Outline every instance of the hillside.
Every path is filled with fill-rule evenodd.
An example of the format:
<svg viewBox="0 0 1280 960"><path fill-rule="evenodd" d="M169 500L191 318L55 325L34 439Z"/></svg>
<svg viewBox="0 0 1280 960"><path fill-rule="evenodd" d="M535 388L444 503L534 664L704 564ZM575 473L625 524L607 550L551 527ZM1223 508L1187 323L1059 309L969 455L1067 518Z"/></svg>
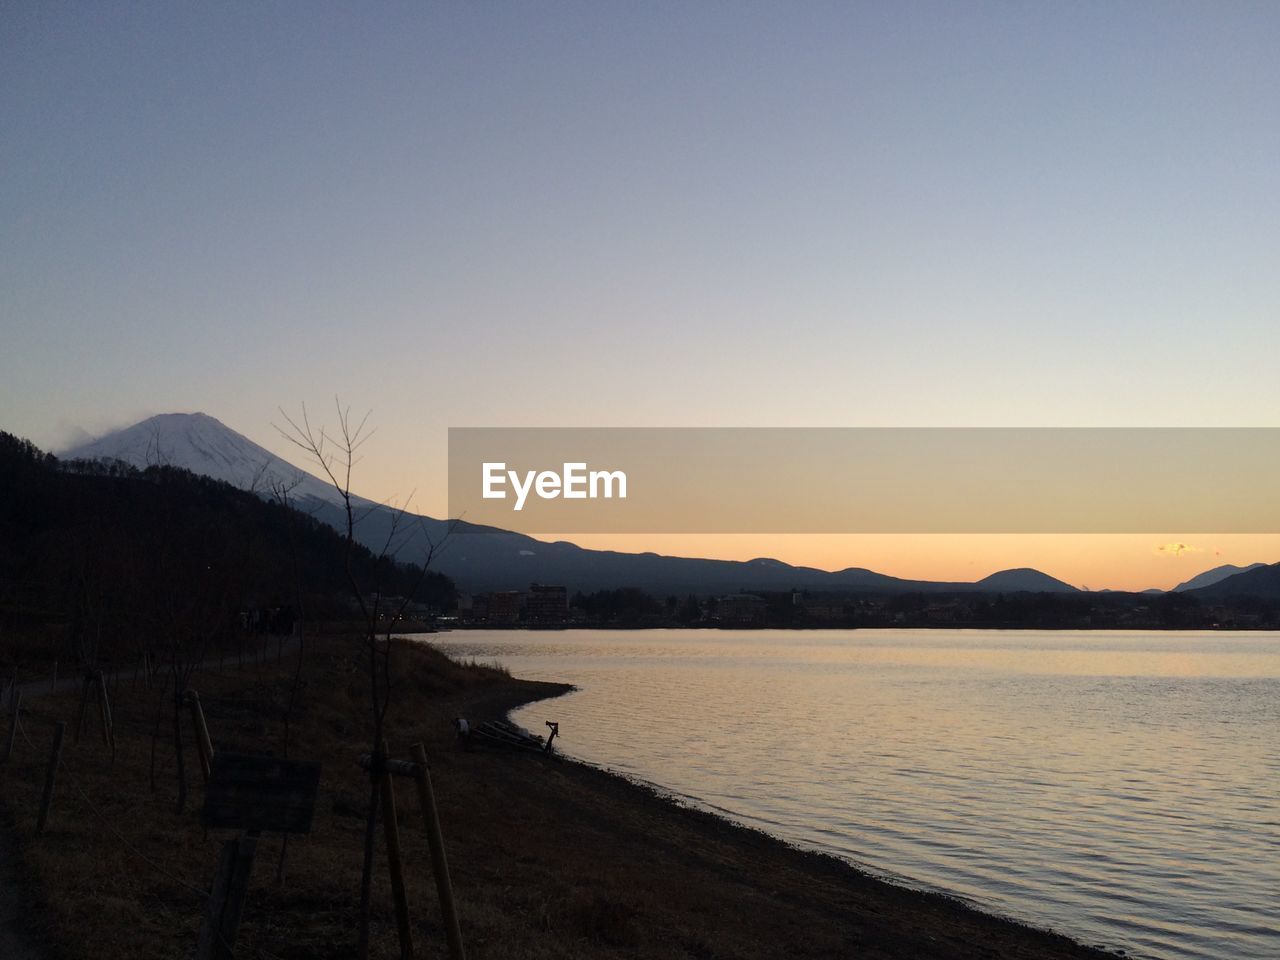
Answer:
<svg viewBox="0 0 1280 960"><path fill-rule="evenodd" d="M1203 588L1187 591L1189 595L1204 600L1223 600L1234 597L1252 597L1274 601L1280 600L1280 563L1269 565L1261 565L1226 578Z"/></svg>
<svg viewBox="0 0 1280 960"><path fill-rule="evenodd" d="M304 607L308 616L347 611L351 594L346 571L346 543L335 530L307 515L221 482L172 467L131 468L120 464L63 464L10 434L0 433L0 619L7 624L66 623L71 644L120 644L136 650L144 634L213 633L232 629L241 611L251 608ZM424 603L451 603L453 586L444 576L377 558L358 544L351 558L353 576L368 587L378 582L390 594L416 593Z"/></svg>
<svg viewBox="0 0 1280 960"><path fill-rule="evenodd" d="M998 572L984 578L973 585L975 589L994 592L1027 592L1072 593L1080 592L1077 588L1041 572L1030 568L1018 568Z"/></svg>
<svg viewBox="0 0 1280 960"><path fill-rule="evenodd" d="M1170 592L1184 592L1210 586L1235 575L1266 566L1266 564L1261 562L1243 566L1224 564L1205 571L1173 587Z"/></svg>

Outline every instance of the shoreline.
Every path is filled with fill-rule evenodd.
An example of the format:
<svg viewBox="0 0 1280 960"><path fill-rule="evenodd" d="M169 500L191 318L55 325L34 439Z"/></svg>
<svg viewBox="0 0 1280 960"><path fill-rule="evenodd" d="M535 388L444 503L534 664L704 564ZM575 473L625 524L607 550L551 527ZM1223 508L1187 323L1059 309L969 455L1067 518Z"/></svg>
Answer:
<svg viewBox="0 0 1280 960"><path fill-rule="evenodd" d="M764 851L769 856L793 860L801 870L846 885L873 897L883 897L926 915L956 913L967 922L999 932L997 936L1029 937L1046 948L1067 948L1064 956L1086 958L1114 958L1127 956L1125 949L1088 945L1066 933L1037 926L1031 922L991 911L956 894L922 885L911 887L909 878L879 876L838 855L795 844L762 828L750 826L723 812L708 809L691 796L687 798L658 784L617 772L591 762L560 754L559 762L571 766L577 776L596 781L596 786L637 806L655 808L660 816L688 819L699 830L712 834L718 842ZM571 684L524 680L528 684L545 684L562 689L528 693L528 698L510 704L500 718L509 720L511 712L534 703L551 701L578 688ZM1002 956L1006 954L984 952L973 954L940 953L935 956ZM1027 956L1059 956L1045 951Z"/></svg>
<svg viewBox="0 0 1280 960"><path fill-rule="evenodd" d="M694 631L731 631L746 632L769 631L822 632L909 631L974 632L1011 631L1034 633L1152 633L1164 634L1280 633L1280 627L1272 625L1243 626L1239 625L1189 626L1046 626L998 624L990 625L935 623L877 625L797 624L629 624L584 622L557 624L493 624L447 625L413 632L416 636L439 633L487 631L498 632L562 632L580 630L592 630L626 632L665 630Z"/></svg>
<svg viewBox="0 0 1280 960"><path fill-rule="evenodd" d="M421 641L397 642L398 693L385 735L399 757L416 741L426 745L468 957L474 960L522 957L568 960L602 957L632 960L762 960L860 957L869 960L1103 960L1117 956L1011 918L990 914L949 895L895 885L832 855L811 851L664 794L659 789L573 758L521 751L458 749L450 719L505 719L515 708L544 702L553 721L555 699L573 686L514 678L496 669L459 664ZM120 754L113 764L91 724L81 744L67 748L45 835L34 836L34 818L46 760L47 734L30 724L0 782L0 807L19 862L6 884L25 907L13 925L42 956L66 960L142 960L184 954L194 944L205 896L226 831L204 831L198 819L204 788L189 762L186 812L176 813L172 742L161 740L155 787L147 781L157 691L120 683L113 706ZM367 749L367 708L358 645L334 636L308 641L308 685L289 755L324 762L312 833L288 845L285 882L274 877L285 848L278 836L264 835L241 926L238 953L290 960L349 960L354 940L368 779L354 759ZM275 753L292 666L285 661L195 677L216 750ZM442 929L426 841L413 791L400 787L398 816L415 939L423 956L443 957ZM372 904L375 960L399 956L392 897L380 844ZM32 719L74 717L77 695L69 690L42 697ZM183 731L189 761L195 744Z"/></svg>

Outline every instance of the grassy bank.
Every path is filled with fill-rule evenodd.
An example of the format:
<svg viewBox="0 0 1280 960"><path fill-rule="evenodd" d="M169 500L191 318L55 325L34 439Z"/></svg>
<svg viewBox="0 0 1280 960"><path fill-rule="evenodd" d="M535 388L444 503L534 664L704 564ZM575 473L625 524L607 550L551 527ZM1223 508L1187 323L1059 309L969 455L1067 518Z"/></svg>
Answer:
<svg viewBox="0 0 1280 960"><path fill-rule="evenodd" d="M456 750L449 718L499 718L512 706L564 692L564 687L512 679L500 671L456 665L431 649L405 643L396 652L399 673L387 733L393 754L402 756L420 739L428 749L469 958L569 957L689 958L861 957L1074 958L1103 956L1064 939L980 914L945 898L902 890L860 874L840 861L800 851L703 813L678 807L635 785L584 765L521 753ZM197 813L203 796L190 733L185 746L191 794L186 813L175 813L176 784L172 736L163 724L152 787L149 771L158 694L125 681L114 692L118 754L113 764L92 717L80 744L67 750L46 833L33 836L50 731L40 718L75 719L76 697L65 694L35 700L9 766L0 768L0 804L21 860L24 928L48 957L105 960L189 955L224 834L204 835ZM283 884L276 879L282 841L272 836L261 840L236 955L262 958L353 957L368 781L353 759L368 748L367 681L350 640L328 637L313 643L291 732L290 756L324 761L313 833L289 843ZM201 673L196 680L216 749L280 753L292 665L270 661L243 669ZM444 956L444 941L415 794L403 783L397 795L417 956ZM399 956L380 830L374 892L374 957ZM557 718L553 699L545 704L547 720Z"/></svg>

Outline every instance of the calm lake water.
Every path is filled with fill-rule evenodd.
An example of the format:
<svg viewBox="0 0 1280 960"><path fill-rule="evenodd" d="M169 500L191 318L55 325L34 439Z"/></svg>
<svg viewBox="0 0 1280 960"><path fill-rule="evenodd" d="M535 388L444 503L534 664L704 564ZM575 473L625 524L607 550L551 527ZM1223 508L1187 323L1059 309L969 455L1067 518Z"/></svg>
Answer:
<svg viewBox="0 0 1280 960"><path fill-rule="evenodd" d="M562 748L569 754L642 780L798 844L834 853L881 875L959 895L985 908L1134 955L1164 958L1280 958L1280 635L1251 633L963 631L580 631L556 632L461 632L423 637L452 656L500 662L518 676L574 683L578 692L516 711L514 721L545 734L544 720L560 721Z"/></svg>

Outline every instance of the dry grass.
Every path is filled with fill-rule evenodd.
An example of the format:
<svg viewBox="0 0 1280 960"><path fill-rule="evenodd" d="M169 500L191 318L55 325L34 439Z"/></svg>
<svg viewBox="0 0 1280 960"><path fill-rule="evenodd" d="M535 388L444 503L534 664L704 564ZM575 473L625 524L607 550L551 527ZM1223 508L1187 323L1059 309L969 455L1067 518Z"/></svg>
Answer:
<svg viewBox="0 0 1280 960"><path fill-rule="evenodd" d="M10 680L16 672L21 682L50 677L57 654L63 647L65 630L61 627L32 627L21 630L5 630L0 637L0 685Z"/></svg>
<svg viewBox="0 0 1280 960"><path fill-rule="evenodd" d="M518 703L561 692L557 686L512 680L501 670L453 663L429 648L405 645L396 654L401 669L388 734L394 755L421 739L430 755L469 958L746 958L807 957L1081 957L1094 955L1065 940L973 913L947 900L890 888L832 860L803 853L706 815L677 808L635 786L584 766L521 753L458 752L448 721L454 716L497 717ZM189 810L178 815L171 741L161 738L154 793L147 778L156 694L124 685L115 692L119 755L112 765L92 720L80 745L68 749L46 834L33 837L36 804L50 733L33 719L26 724L35 748L21 741L13 763L0 774L0 799L10 813L32 883L29 926L66 960L134 960L189 955L223 835L204 836L197 815L203 792L192 762ZM354 953L367 779L353 759L368 749L367 684L351 641L327 637L313 648L290 755L325 762L313 833L289 843L285 883L275 881L281 839L262 838L239 941L241 958L348 958ZM216 749L279 752L289 667L272 663L242 672L200 674L197 681ZM444 942L415 791L403 783L396 793L418 956L444 956ZM374 888L374 957L399 956L385 859L380 848ZM75 698L60 695L33 704L43 716L74 717Z"/></svg>

